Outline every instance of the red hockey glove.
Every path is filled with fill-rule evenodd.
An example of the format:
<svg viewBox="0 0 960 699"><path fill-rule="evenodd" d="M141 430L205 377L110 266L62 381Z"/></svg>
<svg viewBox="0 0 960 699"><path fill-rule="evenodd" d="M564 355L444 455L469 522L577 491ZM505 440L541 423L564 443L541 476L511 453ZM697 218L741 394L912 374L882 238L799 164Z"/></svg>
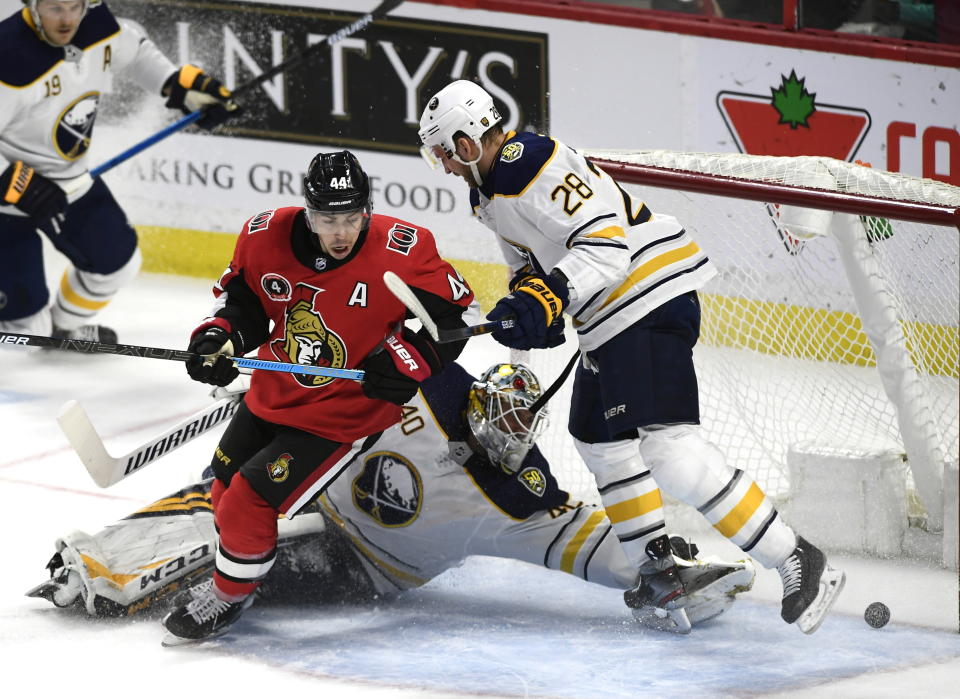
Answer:
<svg viewBox="0 0 960 699"><path fill-rule="evenodd" d="M441 369L442 363L431 340L424 335L417 334L405 328L398 334L392 335L385 340L383 350L372 355L365 360L361 367L365 372L362 389L367 398L385 400L398 405L402 405L410 400L416 393L421 382Z"/></svg>

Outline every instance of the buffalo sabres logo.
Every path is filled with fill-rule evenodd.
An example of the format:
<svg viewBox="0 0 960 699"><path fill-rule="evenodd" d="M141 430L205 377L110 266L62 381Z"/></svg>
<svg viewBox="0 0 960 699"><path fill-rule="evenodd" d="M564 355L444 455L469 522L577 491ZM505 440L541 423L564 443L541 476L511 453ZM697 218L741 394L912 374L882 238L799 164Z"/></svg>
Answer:
<svg viewBox="0 0 960 699"><path fill-rule="evenodd" d="M364 512L384 527L400 527L410 525L418 516L422 505L423 488L421 477L412 464L399 454L388 452L374 452L365 458L362 473L353 481L352 488L354 505L360 510Z"/></svg>
<svg viewBox="0 0 960 699"><path fill-rule="evenodd" d="M282 483L289 477L290 469L290 463L293 459L292 455L285 452L278 457L275 461L266 464L267 472L269 479L276 483Z"/></svg>
<svg viewBox="0 0 960 699"><path fill-rule="evenodd" d="M100 93L95 91L83 95L71 103L59 116L53 134L53 141L59 155L66 160L71 161L78 159L86 153L89 148L92 136L92 132L97 112Z"/></svg>
<svg viewBox="0 0 960 699"><path fill-rule="evenodd" d="M502 151L500 160L504 162L512 162L518 159L522 156L523 148L524 148L523 143L517 142L506 144Z"/></svg>
<svg viewBox="0 0 960 699"><path fill-rule="evenodd" d="M342 338L327 326L319 312L315 310L316 298L323 290L303 284L298 284L287 308L282 337L271 341L270 346L275 357L281 361L304 365L346 368L347 350ZM335 380L331 377L326 377L296 374L289 375L303 387L314 388L326 385Z"/></svg>
<svg viewBox="0 0 960 699"><path fill-rule="evenodd" d="M534 467L529 467L518 473L518 478L523 485L534 494L541 498L546 488L546 480L542 472L538 469Z"/></svg>

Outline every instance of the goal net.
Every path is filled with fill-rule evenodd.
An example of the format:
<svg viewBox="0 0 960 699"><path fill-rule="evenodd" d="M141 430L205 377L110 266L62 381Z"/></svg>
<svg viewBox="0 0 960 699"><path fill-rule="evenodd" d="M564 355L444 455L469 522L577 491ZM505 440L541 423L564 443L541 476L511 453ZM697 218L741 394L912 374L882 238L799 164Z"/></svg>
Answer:
<svg viewBox="0 0 960 699"><path fill-rule="evenodd" d="M585 153L649 208L676 216L716 265L720 273L700 292L703 311L701 340L694 353L701 393L701 417L704 434L722 449L731 465L749 472L774 500L782 503L791 496L788 457L791 450L820 449L848 455L885 453L902 454L910 468L903 470L935 523L941 515L941 473L958 458L958 336L960 189L940 182L874 170L867 166L818 157L778 157L650 151L590 151ZM581 463L565 431L571 379L553 401L550 429L542 444L562 484L577 496L594 496L593 478ZM577 347L570 340L563 349L525 353L516 359L529 362L547 386Z"/></svg>

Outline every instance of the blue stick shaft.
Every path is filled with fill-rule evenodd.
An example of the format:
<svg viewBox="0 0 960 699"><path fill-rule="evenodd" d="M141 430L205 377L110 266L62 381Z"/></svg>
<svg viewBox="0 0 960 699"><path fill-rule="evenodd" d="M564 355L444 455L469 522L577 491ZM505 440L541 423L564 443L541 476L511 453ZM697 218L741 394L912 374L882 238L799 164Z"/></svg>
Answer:
<svg viewBox="0 0 960 699"><path fill-rule="evenodd" d="M95 178L156 143L181 130L198 120L203 114L203 110L198 110L185 116L153 135L90 170L90 176Z"/></svg>
<svg viewBox="0 0 960 699"><path fill-rule="evenodd" d="M364 371L353 369L343 369L331 367L324 367L255 359L251 358L242 358L230 357L237 367L264 370L283 372L362 381L364 377Z"/></svg>

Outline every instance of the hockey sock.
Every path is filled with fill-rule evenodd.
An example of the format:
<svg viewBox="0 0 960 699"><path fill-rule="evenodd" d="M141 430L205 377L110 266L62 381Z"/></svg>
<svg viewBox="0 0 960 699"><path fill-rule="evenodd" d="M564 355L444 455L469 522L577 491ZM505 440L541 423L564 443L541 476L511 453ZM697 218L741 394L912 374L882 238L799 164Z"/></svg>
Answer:
<svg viewBox="0 0 960 699"><path fill-rule="evenodd" d="M649 470L645 468L640 458L637 440L623 440L609 443L589 444L575 440L578 451L589 469L595 476L603 506L625 553L633 565L638 569L651 561L646 549L649 543L666 532L660 491Z"/></svg>
<svg viewBox="0 0 960 699"><path fill-rule="evenodd" d="M214 584L220 598L232 602L239 601L253 592L258 586L261 579L268 573L276 558L277 526L277 511L255 492L243 475L238 473L234 475L228 487L217 493L214 501L216 525L220 535L216 557Z"/></svg>
<svg viewBox="0 0 960 699"><path fill-rule="evenodd" d="M696 425L672 425L641 430L640 452L644 461L667 493L698 510L717 530L766 568L774 568L789 556L796 544L796 537L793 531L781 518L770 500L756 482L742 470L731 468L719 450L703 438Z"/></svg>

